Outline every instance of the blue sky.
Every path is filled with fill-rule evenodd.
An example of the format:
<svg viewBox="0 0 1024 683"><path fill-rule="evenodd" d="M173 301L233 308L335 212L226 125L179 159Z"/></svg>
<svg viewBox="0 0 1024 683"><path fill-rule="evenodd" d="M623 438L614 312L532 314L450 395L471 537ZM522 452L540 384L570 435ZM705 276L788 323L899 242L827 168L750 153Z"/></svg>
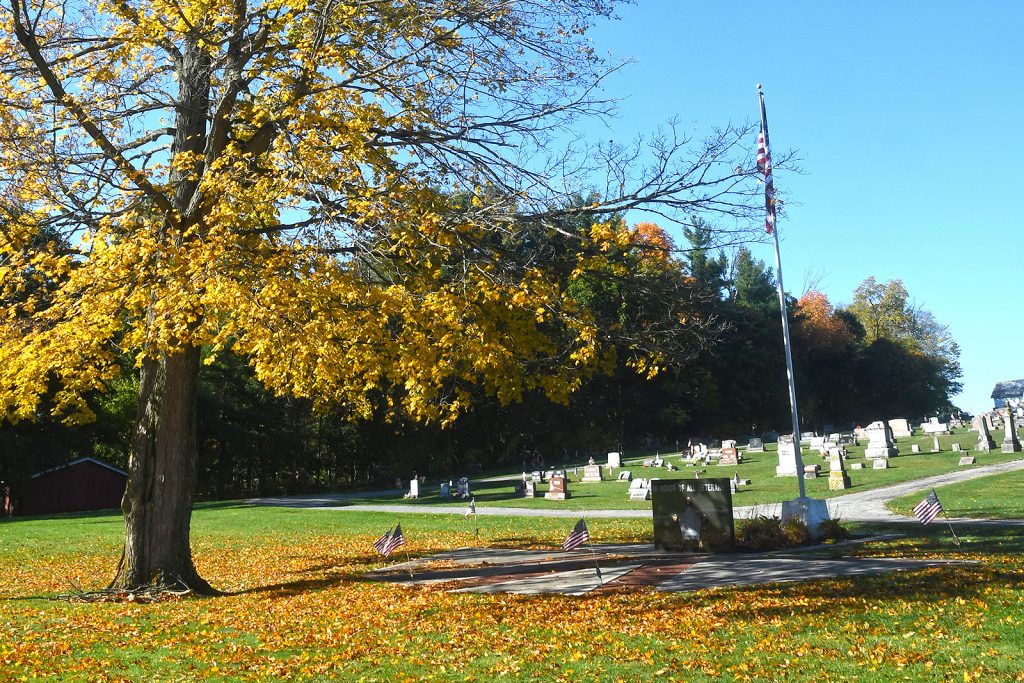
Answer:
<svg viewBox="0 0 1024 683"><path fill-rule="evenodd" d="M639 5L619 8L620 20L599 25L593 35L598 50L636 61L610 80L604 93L621 98L620 117L594 133L625 141L673 117L696 132L718 125L757 119L756 82L764 86L773 150L796 150L802 174L776 172L776 184L787 196L787 215L779 219L785 289L799 297L812 274L822 276L818 286L834 304L850 303L854 289L865 277L901 278L914 300L947 325L960 346L964 389L953 402L972 413L991 407L990 393L996 381L1024 377L1024 313L1021 271L1024 267L1024 212L1021 189L1024 136L1017 128L1024 120L1024 60L1019 33L1024 23L1024 5L1015 2L709 3L640 0ZM752 246L756 257L775 263L770 244Z"/></svg>

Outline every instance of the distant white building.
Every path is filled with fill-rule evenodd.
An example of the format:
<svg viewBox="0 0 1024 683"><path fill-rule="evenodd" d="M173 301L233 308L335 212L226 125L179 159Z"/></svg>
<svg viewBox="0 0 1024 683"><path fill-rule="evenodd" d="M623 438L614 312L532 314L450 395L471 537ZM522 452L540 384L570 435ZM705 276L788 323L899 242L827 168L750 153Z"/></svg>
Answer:
<svg viewBox="0 0 1024 683"><path fill-rule="evenodd" d="M997 382L991 395L995 408L1001 408L1005 406L1009 400L1015 403L1024 399L1024 379Z"/></svg>

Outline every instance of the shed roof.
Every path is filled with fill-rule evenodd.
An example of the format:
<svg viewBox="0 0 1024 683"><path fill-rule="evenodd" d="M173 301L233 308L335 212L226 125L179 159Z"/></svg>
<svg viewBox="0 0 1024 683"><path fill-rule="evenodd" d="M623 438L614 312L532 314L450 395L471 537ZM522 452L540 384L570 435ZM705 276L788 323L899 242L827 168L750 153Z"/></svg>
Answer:
<svg viewBox="0 0 1024 683"><path fill-rule="evenodd" d="M991 395L992 399L1019 398L1024 396L1024 379L1005 381L997 382Z"/></svg>
<svg viewBox="0 0 1024 683"><path fill-rule="evenodd" d="M126 471L90 457L84 457L70 462L63 465L45 470L31 475L31 478L35 478L84 463L91 463L107 469L124 476L128 476Z"/></svg>

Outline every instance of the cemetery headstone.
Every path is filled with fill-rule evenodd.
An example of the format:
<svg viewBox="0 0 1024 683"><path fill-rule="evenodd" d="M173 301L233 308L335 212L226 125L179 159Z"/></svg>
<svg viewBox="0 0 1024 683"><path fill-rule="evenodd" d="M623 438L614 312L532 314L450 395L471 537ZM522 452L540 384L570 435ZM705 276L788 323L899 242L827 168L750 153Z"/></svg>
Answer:
<svg viewBox="0 0 1024 683"><path fill-rule="evenodd" d="M971 465L976 463L976 458L973 456L961 456L958 464L962 466L967 465Z"/></svg>
<svg viewBox="0 0 1024 683"><path fill-rule="evenodd" d="M952 443L952 449L954 452L958 452L962 450L962 446L958 443L954 443L953 445Z"/></svg>
<svg viewBox="0 0 1024 683"><path fill-rule="evenodd" d="M584 467L584 474L580 481L583 483L602 482L602 477L601 468L597 465L588 465Z"/></svg>
<svg viewBox="0 0 1024 683"><path fill-rule="evenodd" d="M804 479L816 479L818 475L819 469L819 465L815 464L805 465L804 470Z"/></svg>
<svg viewBox="0 0 1024 683"><path fill-rule="evenodd" d="M878 458L873 461L872 469L876 470L883 469L888 469L888 458Z"/></svg>
<svg viewBox="0 0 1024 683"><path fill-rule="evenodd" d="M536 498L536 481L529 480L524 482L523 497L528 498Z"/></svg>
<svg viewBox="0 0 1024 683"><path fill-rule="evenodd" d="M776 476L797 476L796 465L796 453L793 435L781 435L778 439L778 464L776 468Z"/></svg>
<svg viewBox="0 0 1024 683"><path fill-rule="evenodd" d="M976 446L976 450L980 452L989 452L995 448L995 443L988 426L988 421L983 418L977 418L972 422L972 426L978 433L978 438Z"/></svg>
<svg viewBox="0 0 1024 683"><path fill-rule="evenodd" d="M845 469L842 456L830 457L829 490L844 490L850 488L851 484L850 478Z"/></svg>
<svg viewBox="0 0 1024 683"><path fill-rule="evenodd" d="M942 451L941 450L940 444L937 433L932 437L933 439L932 452L934 453Z"/></svg>
<svg viewBox="0 0 1024 683"><path fill-rule="evenodd" d="M648 500L650 497L650 491L647 480L640 478L631 481L629 489L629 500Z"/></svg>
<svg viewBox="0 0 1024 683"><path fill-rule="evenodd" d="M850 465L850 469L852 469L859 470L864 468L864 464L862 463L853 463Z"/></svg>
<svg viewBox="0 0 1024 683"><path fill-rule="evenodd" d="M609 468L617 468L621 467L621 452L608 452L608 460L607 464Z"/></svg>
<svg viewBox="0 0 1024 683"><path fill-rule="evenodd" d="M470 489L470 483L467 477L461 477L457 482L456 497L463 498L469 498L471 494Z"/></svg>
<svg viewBox="0 0 1024 683"><path fill-rule="evenodd" d="M690 551L732 552L735 548L735 535L730 481L727 477L698 480L655 480L651 482L654 540L656 548L674 551Z"/></svg>
<svg viewBox="0 0 1024 683"><path fill-rule="evenodd" d="M1009 405L1006 409L1006 417L1004 421L1004 426L1005 432L1001 447L1002 453L1013 453L1021 451L1021 445L1015 429L1014 418Z"/></svg>
<svg viewBox="0 0 1024 683"><path fill-rule="evenodd" d="M721 453L718 464L721 466L728 465L736 466L739 462L739 454L735 440L725 440L722 444Z"/></svg>
<svg viewBox="0 0 1024 683"><path fill-rule="evenodd" d="M940 422L937 417L931 417L928 422L922 423L921 427L926 434L949 434L949 427L948 423Z"/></svg>
<svg viewBox="0 0 1024 683"><path fill-rule="evenodd" d="M888 421L888 424L891 430L892 436L895 438L910 437L913 433L908 421L904 418L895 418Z"/></svg>
<svg viewBox="0 0 1024 683"><path fill-rule="evenodd" d="M419 490L419 478L413 477L409 483L409 492L405 494L404 498L411 499L418 498Z"/></svg>
<svg viewBox="0 0 1024 683"><path fill-rule="evenodd" d="M764 453L764 442L759 438L753 437L748 440L747 452L752 453Z"/></svg>
<svg viewBox="0 0 1024 683"><path fill-rule="evenodd" d="M865 451L865 457L869 459L885 459L896 456L899 452L893 446L889 428L887 424L881 421L877 421L870 424L865 430L869 443Z"/></svg>
<svg viewBox="0 0 1024 683"><path fill-rule="evenodd" d="M920 448L919 444L916 444L916 443L911 445L911 452L915 454L921 453L920 452Z"/></svg>
<svg viewBox="0 0 1024 683"><path fill-rule="evenodd" d="M440 498L443 500L449 500L451 496L451 481L447 482L442 482L440 485ZM522 482L516 482L520 484Z"/></svg>
<svg viewBox="0 0 1024 683"><path fill-rule="evenodd" d="M549 481L549 489L545 494L545 499L556 500L565 500L571 497L568 490L566 477L562 476L552 476Z"/></svg>
<svg viewBox="0 0 1024 683"><path fill-rule="evenodd" d="M632 476L631 471L623 471L619 472L618 477L618 481L626 481L628 482L632 480Z"/></svg>

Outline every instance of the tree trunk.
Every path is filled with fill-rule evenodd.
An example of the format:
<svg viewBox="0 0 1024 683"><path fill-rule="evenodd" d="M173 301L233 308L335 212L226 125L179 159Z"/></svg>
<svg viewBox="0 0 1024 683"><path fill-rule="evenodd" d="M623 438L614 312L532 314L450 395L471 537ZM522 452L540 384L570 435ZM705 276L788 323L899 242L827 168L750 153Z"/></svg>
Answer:
<svg viewBox="0 0 1024 683"><path fill-rule="evenodd" d="M206 594L215 592L194 568L190 548L190 521L196 481L197 398L200 351L192 346L175 354L144 360L141 372L140 405L133 450L129 463L129 479L122 503L125 520L125 536L123 557L111 587L121 589L154 588L187 588Z"/></svg>

